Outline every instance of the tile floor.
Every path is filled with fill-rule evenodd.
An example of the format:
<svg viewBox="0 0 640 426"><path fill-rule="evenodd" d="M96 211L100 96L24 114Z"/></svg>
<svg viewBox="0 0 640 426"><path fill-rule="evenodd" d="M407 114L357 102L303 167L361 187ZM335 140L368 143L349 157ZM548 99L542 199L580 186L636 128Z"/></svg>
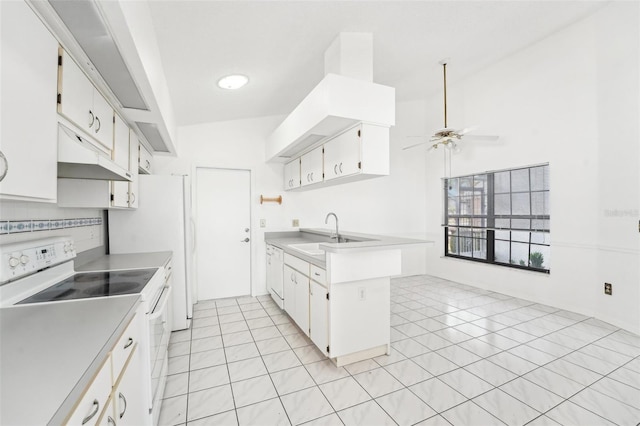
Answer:
<svg viewBox="0 0 640 426"><path fill-rule="evenodd" d="M164 425L413 425L614 425L636 425L640 423L640 337L600 321L570 312L428 276L393 279L391 294L392 354L338 368L324 358L284 313L266 296L200 302L195 307L192 329L173 333L170 346L169 372L160 423Z"/></svg>

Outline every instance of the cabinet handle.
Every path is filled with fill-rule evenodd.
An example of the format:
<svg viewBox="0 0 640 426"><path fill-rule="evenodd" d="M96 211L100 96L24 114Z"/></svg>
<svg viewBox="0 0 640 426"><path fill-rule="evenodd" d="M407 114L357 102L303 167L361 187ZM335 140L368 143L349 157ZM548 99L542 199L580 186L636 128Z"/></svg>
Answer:
<svg viewBox="0 0 640 426"><path fill-rule="evenodd" d="M4 154L0 150L0 161L2 162L2 166L0 168L1 172L0 173L0 182L6 177L8 170L8 162Z"/></svg>
<svg viewBox="0 0 640 426"><path fill-rule="evenodd" d="M146 160L146 169L149 170L150 168L150 161L148 160Z"/></svg>
<svg viewBox="0 0 640 426"><path fill-rule="evenodd" d="M339 166L339 170L341 174L343 172L342 167L342 163L343 165L342 161Z"/></svg>
<svg viewBox="0 0 640 426"><path fill-rule="evenodd" d="M334 167L334 174L338 175L337 174L337 166L339 165L335 164Z"/></svg>
<svg viewBox="0 0 640 426"><path fill-rule="evenodd" d="M307 180L309 183L310 179L310 174L307 174Z"/></svg>
<svg viewBox="0 0 640 426"><path fill-rule="evenodd" d="M293 282L295 282L295 275L292 271L290 280Z"/></svg>
<svg viewBox="0 0 640 426"><path fill-rule="evenodd" d="M314 272L314 275L319 277L321 275L317 272Z"/></svg>
<svg viewBox="0 0 640 426"><path fill-rule="evenodd" d="M130 204L134 204L136 199L135 194L136 193L131 192L130 194L133 199L130 202Z"/></svg>
<svg viewBox="0 0 640 426"><path fill-rule="evenodd" d="M90 109L89 112L89 116L90 118L89 123L89 127L90 129L93 125L95 120L95 117L92 111Z"/></svg>
<svg viewBox="0 0 640 426"><path fill-rule="evenodd" d="M108 416L107 423L116 426L116 423L114 419L110 416Z"/></svg>
<svg viewBox="0 0 640 426"><path fill-rule="evenodd" d="M93 403L94 408L93 410L89 415L82 420L82 423L83 425L90 421L98 412L100 405L98 400L94 398Z"/></svg>
<svg viewBox="0 0 640 426"><path fill-rule="evenodd" d="M126 411L127 407L127 401L124 395L120 392L119 393L119 397L123 402L124 406L122 411L119 415L119 418L122 419Z"/></svg>
<svg viewBox="0 0 640 426"><path fill-rule="evenodd" d="M95 133L98 133L100 129L101 125L100 127L100 121L99 117L96 116L95 119L96 123L97 122L95 130Z"/></svg>
<svg viewBox="0 0 640 426"><path fill-rule="evenodd" d="M311 177L311 181L313 181L313 171L310 175Z"/></svg>
<svg viewBox="0 0 640 426"><path fill-rule="evenodd" d="M131 346L134 342L133 338L129 337L127 342L124 346L123 349L126 349Z"/></svg>

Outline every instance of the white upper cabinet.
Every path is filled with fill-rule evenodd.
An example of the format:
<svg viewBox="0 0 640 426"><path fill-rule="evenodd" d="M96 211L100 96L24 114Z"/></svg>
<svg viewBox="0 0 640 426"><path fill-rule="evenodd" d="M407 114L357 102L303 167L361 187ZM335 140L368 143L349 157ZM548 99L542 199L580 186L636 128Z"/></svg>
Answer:
<svg viewBox="0 0 640 426"><path fill-rule="evenodd" d="M116 164L130 171L130 130L126 123L116 114L114 124L114 148L112 154L112 158ZM111 202L114 207L128 207L129 182L124 181L116 182L112 182L112 192L113 196Z"/></svg>
<svg viewBox="0 0 640 426"><path fill-rule="evenodd" d="M60 48L60 70L58 91L59 95L58 112L76 125L101 144L103 148L109 151L113 150L114 110L93 85L79 67L64 50Z"/></svg>
<svg viewBox="0 0 640 426"><path fill-rule="evenodd" d="M300 187L301 181L301 177L300 158L296 158L295 160L288 163L284 165L284 185L285 189L292 189Z"/></svg>
<svg viewBox="0 0 640 426"><path fill-rule="evenodd" d="M141 144L139 144L139 156L138 169L140 173L145 174L151 174L153 169L152 166L153 162L153 158L151 153Z"/></svg>
<svg viewBox="0 0 640 426"><path fill-rule="evenodd" d="M341 133L301 156L300 161L301 189L308 189L313 188L312 184L330 185L372 178L389 174L389 127L361 123L356 126ZM297 159L285 165L285 175L284 190L296 189L298 187L290 185L289 171L288 167L299 159Z"/></svg>
<svg viewBox="0 0 640 426"><path fill-rule="evenodd" d="M321 146L305 154L300 157L300 164L301 186L311 185L323 182L323 147Z"/></svg>
<svg viewBox="0 0 640 426"><path fill-rule="evenodd" d="M359 126L345 132L331 140L324 145L325 180L329 180L344 176L355 174L359 172L360 160L360 148L361 150L360 138L361 130Z"/></svg>
<svg viewBox="0 0 640 426"><path fill-rule="evenodd" d="M47 202L56 202L57 158L57 116L55 108L58 43L25 2L21 1L7 2L3 0L0 4L0 24L2 60L0 110L0 199Z"/></svg>

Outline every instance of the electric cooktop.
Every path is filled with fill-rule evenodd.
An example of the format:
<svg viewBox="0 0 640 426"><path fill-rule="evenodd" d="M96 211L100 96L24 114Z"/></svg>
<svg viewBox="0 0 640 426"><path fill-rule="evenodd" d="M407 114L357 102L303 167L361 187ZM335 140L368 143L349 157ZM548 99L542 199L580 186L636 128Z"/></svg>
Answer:
<svg viewBox="0 0 640 426"><path fill-rule="evenodd" d="M142 269L118 271L78 273L33 295L17 303L22 304L57 301L98 297L133 294L140 293L153 276L158 269Z"/></svg>

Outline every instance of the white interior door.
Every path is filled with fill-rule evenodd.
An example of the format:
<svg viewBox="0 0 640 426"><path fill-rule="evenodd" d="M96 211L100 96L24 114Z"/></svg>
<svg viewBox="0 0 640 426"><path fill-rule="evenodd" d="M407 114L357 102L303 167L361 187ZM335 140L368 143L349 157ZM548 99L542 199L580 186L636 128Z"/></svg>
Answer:
<svg viewBox="0 0 640 426"><path fill-rule="evenodd" d="M196 168L196 248L197 264L196 268L198 300L204 300L247 295L251 294L251 243L250 220L250 171L240 170L205 168Z"/></svg>

